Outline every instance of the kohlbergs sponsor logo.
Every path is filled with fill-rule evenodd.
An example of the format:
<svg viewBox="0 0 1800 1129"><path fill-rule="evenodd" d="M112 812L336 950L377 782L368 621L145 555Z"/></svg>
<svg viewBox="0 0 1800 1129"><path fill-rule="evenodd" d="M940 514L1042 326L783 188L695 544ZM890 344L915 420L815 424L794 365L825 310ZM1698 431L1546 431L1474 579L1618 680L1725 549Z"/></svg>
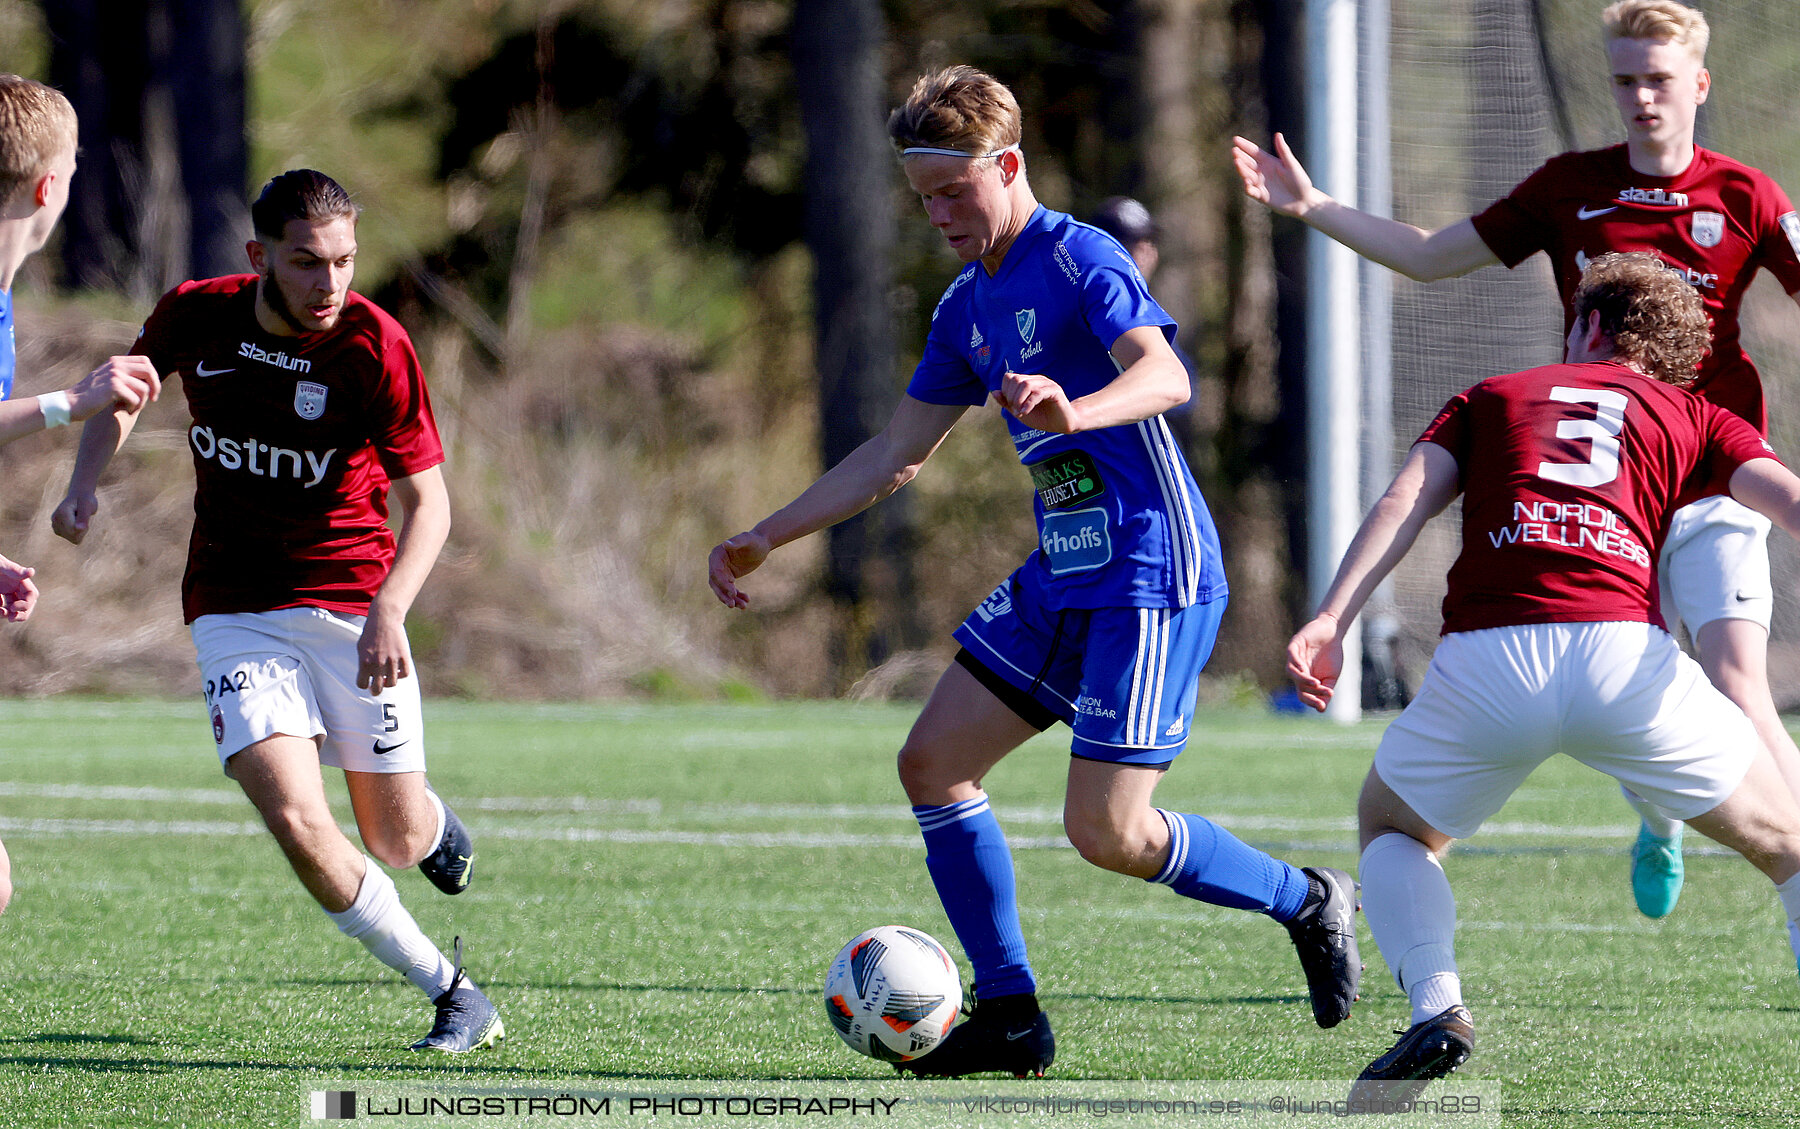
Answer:
<svg viewBox="0 0 1800 1129"><path fill-rule="evenodd" d="M1107 514L1102 508L1045 513L1040 536L1040 547L1054 575L1100 568L1111 560L1111 547Z"/></svg>
<svg viewBox="0 0 1800 1129"><path fill-rule="evenodd" d="M327 386L312 382L301 381L296 384L294 408L300 418L310 421L319 419L324 413L328 392Z"/></svg>
<svg viewBox="0 0 1800 1129"><path fill-rule="evenodd" d="M253 437L239 439L218 437L211 427L196 425L190 428L190 443L199 458L217 463L220 468L233 471L242 470L259 477L297 479L307 488L319 485L329 471L336 448L322 451L286 449L261 442Z"/></svg>
<svg viewBox="0 0 1800 1129"><path fill-rule="evenodd" d="M1008 582L1001 582L975 610L976 615L986 622L990 622L999 617L1011 614L1013 609Z"/></svg>
<svg viewBox="0 0 1800 1129"><path fill-rule="evenodd" d="M1718 212L1704 211L1697 211L1691 214L1691 233L1695 243L1702 247L1715 247L1721 242L1724 232L1724 215Z"/></svg>
<svg viewBox="0 0 1800 1129"><path fill-rule="evenodd" d="M1616 198L1623 203L1631 203L1655 206L1686 207L1691 203L1686 193L1672 192L1660 188L1648 189L1629 187L1621 191Z"/></svg>
<svg viewBox="0 0 1800 1129"><path fill-rule="evenodd" d="M247 359L267 364L289 371L304 373L309 372L312 366L311 362L302 358L291 357L284 351L270 352L251 342L241 342L238 355Z"/></svg>
<svg viewBox="0 0 1800 1129"><path fill-rule="evenodd" d="M1797 258L1800 258L1800 218L1793 210L1779 217L1778 222Z"/></svg>

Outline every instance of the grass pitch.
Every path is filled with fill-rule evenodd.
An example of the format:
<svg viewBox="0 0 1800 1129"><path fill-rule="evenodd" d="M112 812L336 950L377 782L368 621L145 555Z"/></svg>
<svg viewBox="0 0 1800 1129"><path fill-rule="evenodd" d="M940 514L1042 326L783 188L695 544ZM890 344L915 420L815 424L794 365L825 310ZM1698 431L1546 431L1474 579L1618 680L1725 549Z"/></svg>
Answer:
<svg viewBox="0 0 1800 1129"><path fill-rule="evenodd" d="M311 1125L310 1091L390 1083L527 1087L535 1091L676 1093L695 1079L853 1095L875 1092L891 1068L848 1052L825 1023L817 991L830 956L856 931L889 922L922 926L961 954L936 902L891 761L914 711L870 706L528 706L437 703L427 709L433 782L469 824L481 850L474 888L451 900L411 873L396 876L404 902L441 946L460 933L471 971L503 1010L510 1040L495 1051L450 1060L407 1051L431 1020L421 995L336 932L301 889L243 797L220 774L196 704L62 701L1 703L0 831L13 858L17 895L0 923L0 1125ZM1477 1027L1477 1054L1457 1077L1501 1084L1507 1125L1761 1126L1799 1123L1800 986L1770 884L1734 856L1690 848L1688 891L1669 920L1651 923L1631 908L1624 855L1632 822L1610 782L1571 762L1553 762L1446 865L1460 902L1459 958ZM1055 729L1003 761L987 785L1015 847L1025 927L1060 1044L1051 1079L991 1084L990 1091L1046 1095L1093 1080L1347 1079L1390 1044L1407 1008L1364 928L1365 994L1352 1019L1329 1033L1314 1028L1285 932L1265 918L1190 903L1163 889L1091 869L1063 844L1059 822L1067 734ZM1158 802L1215 817L1242 837L1293 861L1355 867L1352 800L1381 729L1223 712L1201 717Z"/></svg>

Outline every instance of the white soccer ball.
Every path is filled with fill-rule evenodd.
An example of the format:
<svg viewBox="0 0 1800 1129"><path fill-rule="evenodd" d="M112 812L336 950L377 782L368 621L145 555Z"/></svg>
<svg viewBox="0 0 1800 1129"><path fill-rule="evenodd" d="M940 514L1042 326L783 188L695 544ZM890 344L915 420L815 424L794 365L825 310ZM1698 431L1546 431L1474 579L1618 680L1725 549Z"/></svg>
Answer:
<svg viewBox="0 0 1800 1129"><path fill-rule="evenodd" d="M829 966L824 989L824 1002L831 1024L846 1044L859 1053L890 1062L907 1061L928 1053L944 1039L958 1018L962 1002L961 982L953 959L933 937L917 929L889 925L865 931L846 944Z"/></svg>

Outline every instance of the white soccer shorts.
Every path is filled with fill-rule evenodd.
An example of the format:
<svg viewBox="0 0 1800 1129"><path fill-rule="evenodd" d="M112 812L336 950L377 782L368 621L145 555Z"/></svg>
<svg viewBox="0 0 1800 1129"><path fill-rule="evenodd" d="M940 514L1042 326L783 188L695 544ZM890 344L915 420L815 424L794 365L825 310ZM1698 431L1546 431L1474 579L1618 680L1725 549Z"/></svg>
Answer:
<svg viewBox="0 0 1800 1129"><path fill-rule="evenodd" d="M1658 573L1662 614L1672 631L1681 622L1693 636L1706 624L1721 619L1749 620L1769 629L1774 604L1767 543L1771 524L1767 518L1727 496L1717 494L1675 511L1659 560Z"/></svg>
<svg viewBox="0 0 1800 1129"><path fill-rule="evenodd" d="M1466 838L1499 809L1538 764L1561 752L1604 773L1683 820L1716 808L1738 787L1760 745L1747 717L1707 681L1701 666L1682 652L1666 632L1645 623L1607 622L1526 625L1449 634L1441 639L1416 698L1386 730L1374 761L1381 778L1427 823L1453 838Z"/></svg>
<svg viewBox="0 0 1800 1129"><path fill-rule="evenodd" d="M250 745L277 734L320 739L320 763L358 772L393 773L426 770L422 714L417 672L377 694L356 687L357 649L365 618L312 606L264 612L204 615L191 624L208 715L221 763Z"/></svg>

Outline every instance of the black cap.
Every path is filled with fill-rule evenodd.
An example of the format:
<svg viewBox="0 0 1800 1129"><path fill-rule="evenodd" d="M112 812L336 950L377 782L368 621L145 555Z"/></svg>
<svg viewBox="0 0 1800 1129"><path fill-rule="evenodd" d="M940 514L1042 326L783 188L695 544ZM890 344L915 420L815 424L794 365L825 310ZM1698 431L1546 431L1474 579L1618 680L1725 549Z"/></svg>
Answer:
<svg viewBox="0 0 1800 1129"><path fill-rule="evenodd" d="M1154 241L1158 234L1157 225L1144 205L1135 199L1123 196L1113 196L1101 203L1090 220L1093 225L1111 234L1124 245L1145 241Z"/></svg>

